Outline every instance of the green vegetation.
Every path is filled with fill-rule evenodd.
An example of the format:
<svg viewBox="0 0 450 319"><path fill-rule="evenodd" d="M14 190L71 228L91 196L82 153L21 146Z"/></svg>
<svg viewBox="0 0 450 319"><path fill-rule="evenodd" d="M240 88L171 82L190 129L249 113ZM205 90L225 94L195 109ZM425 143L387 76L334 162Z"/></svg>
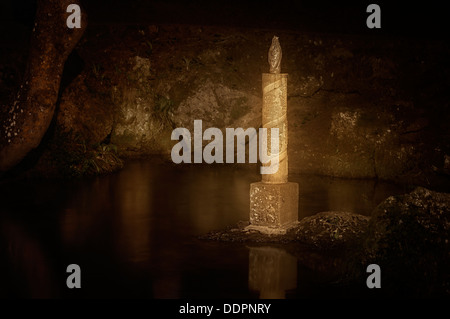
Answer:
<svg viewBox="0 0 450 319"><path fill-rule="evenodd" d="M117 149L115 145L111 144L101 144L97 146L97 147L85 152L86 157L83 157L81 161L77 164L71 166L73 172L79 175L95 175L113 172L119 168L121 168L123 164L121 159L117 156Z"/></svg>
<svg viewBox="0 0 450 319"><path fill-rule="evenodd" d="M153 46L151 42L152 41L146 40L145 43L146 47L147 47L145 51L148 56L150 56L152 54L153 50Z"/></svg>
<svg viewBox="0 0 450 319"><path fill-rule="evenodd" d="M98 175L113 172L123 167L123 163L117 153L117 149L115 145L102 143L95 145L87 145L86 141L81 136L68 133L58 133L49 147L49 164L53 166L52 168L57 170L58 175L65 177L76 177Z"/></svg>
<svg viewBox="0 0 450 319"><path fill-rule="evenodd" d="M174 103L171 99L165 96L159 94L155 94L154 101L154 106L153 108L154 114L158 116L161 120L165 120L171 123L170 114L173 111Z"/></svg>
<svg viewBox="0 0 450 319"><path fill-rule="evenodd" d="M186 70L187 71L189 71L189 67L192 60L192 59L185 56L182 59L182 60L184 63Z"/></svg>
<svg viewBox="0 0 450 319"><path fill-rule="evenodd" d="M103 75L103 71L104 71L101 65L97 63L93 63L92 68L92 72L95 77L95 78L100 79Z"/></svg>

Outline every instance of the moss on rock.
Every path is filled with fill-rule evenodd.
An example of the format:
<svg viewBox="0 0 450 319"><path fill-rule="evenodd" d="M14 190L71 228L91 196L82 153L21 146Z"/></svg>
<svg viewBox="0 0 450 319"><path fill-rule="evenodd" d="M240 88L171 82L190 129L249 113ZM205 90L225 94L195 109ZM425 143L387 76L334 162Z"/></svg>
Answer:
<svg viewBox="0 0 450 319"><path fill-rule="evenodd" d="M366 234L366 241L365 245L367 256L367 263L378 263L383 271L385 287L395 287L396 293L400 289L403 293L416 296L428 295L450 295L450 194L436 192L423 188L418 188L408 194L389 197L375 209Z"/></svg>

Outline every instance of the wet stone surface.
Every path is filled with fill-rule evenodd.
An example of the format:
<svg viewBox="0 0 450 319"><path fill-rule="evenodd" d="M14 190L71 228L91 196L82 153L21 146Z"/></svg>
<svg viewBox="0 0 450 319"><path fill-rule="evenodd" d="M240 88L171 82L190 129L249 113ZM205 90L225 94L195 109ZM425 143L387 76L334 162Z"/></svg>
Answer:
<svg viewBox="0 0 450 319"><path fill-rule="evenodd" d="M364 234L369 223L370 217L346 212L323 212L304 218L295 226L291 228L284 234L275 235L262 233L256 230L249 230L245 228L250 224L246 221L243 221L234 226L224 230L214 231L200 237L202 239L229 242L262 243L297 243L321 250L334 249L357 245Z"/></svg>

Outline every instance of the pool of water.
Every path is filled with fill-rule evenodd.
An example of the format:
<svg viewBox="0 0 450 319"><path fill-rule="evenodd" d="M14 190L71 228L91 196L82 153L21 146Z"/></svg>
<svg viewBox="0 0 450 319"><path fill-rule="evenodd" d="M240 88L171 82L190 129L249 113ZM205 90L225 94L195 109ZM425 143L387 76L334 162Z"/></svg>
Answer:
<svg viewBox="0 0 450 319"><path fill-rule="evenodd" d="M108 298L113 297L142 298L291 298L339 294L318 278L295 258L279 247L250 247L239 244L210 242L199 240L199 235L235 224L241 220L248 220L250 183L261 180L257 168L244 169L228 166L178 166L153 160L136 160L129 163L119 172L106 176L76 180L26 180L0 183L0 233L0 296L19 297ZM292 175L289 180L299 183L299 218L330 210L348 211L368 215L374 207L388 196L406 192L401 187L376 181L335 179L315 176L301 176ZM81 289L66 288L67 268L72 263L81 267Z"/></svg>

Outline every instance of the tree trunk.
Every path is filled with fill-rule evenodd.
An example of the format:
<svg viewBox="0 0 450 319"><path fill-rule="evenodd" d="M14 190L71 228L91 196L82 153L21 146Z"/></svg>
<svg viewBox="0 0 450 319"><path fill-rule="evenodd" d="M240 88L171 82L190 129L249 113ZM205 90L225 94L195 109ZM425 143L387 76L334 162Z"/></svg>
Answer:
<svg viewBox="0 0 450 319"><path fill-rule="evenodd" d="M0 119L2 126L0 133L0 172L7 171L16 165L33 149L39 145L51 122L55 109L62 74L67 57L74 48L83 34L87 24L86 13L81 12L81 28L75 28L71 29L67 27L66 20L72 14L66 10L69 4L79 4L79 0L38 0L35 22L32 34L27 69L21 86L13 103L4 109L4 114Z"/></svg>

